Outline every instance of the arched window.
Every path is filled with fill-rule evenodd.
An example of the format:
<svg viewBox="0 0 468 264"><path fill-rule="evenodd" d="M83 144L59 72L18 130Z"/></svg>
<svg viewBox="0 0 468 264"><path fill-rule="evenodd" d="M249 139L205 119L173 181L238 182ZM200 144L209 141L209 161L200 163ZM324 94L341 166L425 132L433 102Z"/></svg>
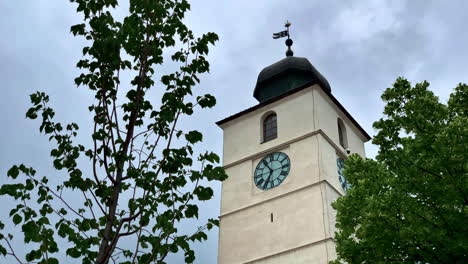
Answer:
<svg viewBox="0 0 468 264"><path fill-rule="evenodd" d="M263 123L263 142L264 142L277 138L277 117L275 113L272 113L270 114L264 118Z"/></svg>
<svg viewBox="0 0 468 264"><path fill-rule="evenodd" d="M339 143L343 148L347 149L348 147L347 136L346 132L346 128L343 121L339 118L338 117L337 123L339 139Z"/></svg>

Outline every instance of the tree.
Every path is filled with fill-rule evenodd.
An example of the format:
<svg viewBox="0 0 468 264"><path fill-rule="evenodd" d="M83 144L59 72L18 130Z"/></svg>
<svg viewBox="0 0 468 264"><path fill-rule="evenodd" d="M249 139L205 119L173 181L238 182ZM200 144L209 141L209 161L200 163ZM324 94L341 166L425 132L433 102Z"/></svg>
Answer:
<svg viewBox="0 0 468 264"><path fill-rule="evenodd" d="M83 56L76 66L84 71L75 81L76 85L86 87L95 94L95 102L88 107L93 116L93 132L90 138L90 147L77 143L78 124L74 123L64 125L54 120L54 111L49 105L49 98L43 91L30 95L32 106L26 113L27 118L34 119L41 117L40 130L55 144L50 154L55 168L67 174L58 185L51 184L48 177L37 177L34 169L23 164L13 166L7 173L11 181L0 186L0 194L12 197L16 202L10 212L12 222L24 234L24 243L32 245L32 250L24 256L15 255L11 234L0 234L0 255L12 255L20 264L25 257L27 262L58 263L57 255L60 250L84 263L163 263L168 254L183 251L186 263L192 263L195 258L191 245L193 241L207 240L206 231L219 223L213 218L190 234L183 234L177 228L177 224L185 219L198 218L197 201L208 201L213 195L212 189L206 185L206 181L223 181L227 176L222 167L216 166L220 158L210 151L197 155L192 147L203 139L199 131L183 131L176 125L182 116L191 116L196 109L213 107L217 101L211 94L197 96L194 90L200 75L209 71L209 64L205 57L209 47L219 39L215 33L207 33L198 38L182 21L190 6L186 0L131 0L127 16L121 21L116 21L113 16L118 0L71 0L77 7L77 12L84 16L83 23L71 27L72 34L87 39L89 45L83 48ZM170 58L174 65L179 65L177 71L167 74L159 73L164 61ZM148 91L156 88L163 92L160 103L156 103L148 97ZM119 242L124 238L134 242L134 248L119 248ZM123 74L134 77L129 84L120 82ZM4 229L4 223L0 222L0 229Z"/></svg>
<svg viewBox="0 0 468 264"><path fill-rule="evenodd" d="M335 263L468 263L468 257L468 161L468 85L459 83L446 104L441 103L435 95L427 89L430 84L425 81L412 86L406 79L398 78L392 88L388 88L381 97L386 103L384 110L384 117L372 125L378 131L372 142L380 147L376 160L362 158L352 154L346 162L344 173L352 186L346 195L337 199L333 206L337 211L337 228L336 239L338 259Z"/></svg>

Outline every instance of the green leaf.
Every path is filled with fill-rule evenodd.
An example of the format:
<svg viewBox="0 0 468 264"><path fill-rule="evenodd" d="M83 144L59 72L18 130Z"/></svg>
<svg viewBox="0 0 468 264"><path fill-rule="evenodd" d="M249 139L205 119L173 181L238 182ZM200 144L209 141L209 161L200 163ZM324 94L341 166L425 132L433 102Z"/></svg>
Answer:
<svg viewBox="0 0 468 264"><path fill-rule="evenodd" d="M7 252L7 251L1 244L0 247L0 253L1 255L6 256Z"/></svg>
<svg viewBox="0 0 468 264"><path fill-rule="evenodd" d="M193 250L187 250L184 255L185 255L185 262L188 263L193 263L195 259L195 254Z"/></svg>
<svg viewBox="0 0 468 264"><path fill-rule="evenodd" d="M16 226L17 225L22 221L22 217L18 214L15 214L13 217L13 222Z"/></svg>
<svg viewBox="0 0 468 264"><path fill-rule="evenodd" d="M66 250L66 254L73 258L78 258L82 255L81 254L77 248L69 248Z"/></svg>
<svg viewBox="0 0 468 264"><path fill-rule="evenodd" d="M41 101L41 97L39 93L33 93L35 94L30 94L30 99L31 103L35 104L33 105L38 105Z"/></svg>
<svg viewBox="0 0 468 264"><path fill-rule="evenodd" d="M211 188L209 187L198 186L194 191L194 193L200 201L205 201L211 199L213 195L213 192Z"/></svg>
<svg viewBox="0 0 468 264"><path fill-rule="evenodd" d="M87 26L83 23L84 24L79 24L72 26L71 25L70 31L72 32L74 36L79 35L84 35L85 33L85 26Z"/></svg>
<svg viewBox="0 0 468 264"><path fill-rule="evenodd" d="M199 104L202 108L206 108L206 107L210 108L216 105L216 101L215 97L209 94L207 94L202 97L198 97L197 100Z"/></svg>
<svg viewBox="0 0 468 264"><path fill-rule="evenodd" d="M59 263L58 259L54 258L48 258L48 264L59 264Z"/></svg>
<svg viewBox="0 0 468 264"><path fill-rule="evenodd" d="M178 248L176 244L170 244L170 251L173 253L177 253L178 252Z"/></svg>
<svg viewBox="0 0 468 264"><path fill-rule="evenodd" d="M7 175L14 179L16 179L19 174L19 170L18 166L15 165L9 169L7 173Z"/></svg>
<svg viewBox="0 0 468 264"><path fill-rule="evenodd" d="M31 262L37 259L40 259L42 256L42 252L39 250L31 250L30 252L26 254L25 259L29 262Z"/></svg>
<svg viewBox="0 0 468 264"><path fill-rule="evenodd" d="M191 144L195 144L195 143L203 141L202 140L202 134L198 131L189 131L185 136L185 137Z"/></svg>
<svg viewBox="0 0 468 264"><path fill-rule="evenodd" d="M34 119L33 120L37 118L37 110L34 108L30 108L26 113L26 117L30 119Z"/></svg>
<svg viewBox="0 0 468 264"><path fill-rule="evenodd" d="M218 155L212 152L206 152L205 154L201 155L200 156L200 160L206 160L212 163L219 163L220 161L220 159Z"/></svg>
<svg viewBox="0 0 468 264"><path fill-rule="evenodd" d="M198 218L198 206L190 204L189 203L186 207L185 213L185 217L190 218L194 218L192 217Z"/></svg>

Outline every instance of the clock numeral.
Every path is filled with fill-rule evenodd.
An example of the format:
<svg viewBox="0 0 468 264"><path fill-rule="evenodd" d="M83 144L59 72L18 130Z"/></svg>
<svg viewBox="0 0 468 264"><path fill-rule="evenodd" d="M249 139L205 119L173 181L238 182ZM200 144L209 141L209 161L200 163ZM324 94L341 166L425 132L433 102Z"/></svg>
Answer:
<svg viewBox="0 0 468 264"><path fill-rule="evenodd" d="M281 171L280 175L287 176L288 172L286 171Z"/></svg>
<svg viewBox="0 0 468 264"><path fill-rule="evenodd" d="M263 185L263 189L266 189L267 188L269 183L271 183L269 181L265 181L265 183Z"/></svg>
<svg viewBox="0 0 468 264"><path fill-rule="evenodd" d="M282 164L282 169L289 168L290 165L288 164L284 164L283 166Z"/></svg>

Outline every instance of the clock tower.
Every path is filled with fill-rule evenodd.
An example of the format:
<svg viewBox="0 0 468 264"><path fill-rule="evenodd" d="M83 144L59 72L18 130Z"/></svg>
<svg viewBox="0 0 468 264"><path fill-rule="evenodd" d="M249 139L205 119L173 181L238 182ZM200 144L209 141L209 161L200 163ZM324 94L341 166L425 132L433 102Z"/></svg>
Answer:
<svg viewBox="0 0 468 264"><path fill-rule="evenodd" d="M338 197L344 195L348 186L341 172L344 161L349 153L356 153L365 157L364 144L370 137L332 94L329 83L306 58L294 57L290 48L287 53L287 57L263 69L259 74L253 95L260 103L254 106L217 122L223 130L223 165L229 177L222 185L218 258L218 264L253 263L257 264L310 263L325 263L336 258L334 239L335 225L335 213L330 204ZM289 48L293 44L288 36L286 43Z"/></svg>

